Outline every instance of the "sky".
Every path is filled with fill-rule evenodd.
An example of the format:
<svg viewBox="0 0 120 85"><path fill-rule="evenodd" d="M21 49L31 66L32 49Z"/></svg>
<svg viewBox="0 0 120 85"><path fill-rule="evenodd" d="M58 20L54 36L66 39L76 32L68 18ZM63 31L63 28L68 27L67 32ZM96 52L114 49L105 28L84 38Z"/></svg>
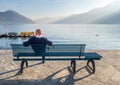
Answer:
<svg viewBox="0 0 120 85"><path fill-rule="evenodd" d="M96 8L103 7L115 1L116 0L0 0L0 12L3 12L9 10L13 10L25 16L34 20L37 19L45 17L49 17L64 16L68 16L73 14L77 14L89 11L90 10Z"/></svg>

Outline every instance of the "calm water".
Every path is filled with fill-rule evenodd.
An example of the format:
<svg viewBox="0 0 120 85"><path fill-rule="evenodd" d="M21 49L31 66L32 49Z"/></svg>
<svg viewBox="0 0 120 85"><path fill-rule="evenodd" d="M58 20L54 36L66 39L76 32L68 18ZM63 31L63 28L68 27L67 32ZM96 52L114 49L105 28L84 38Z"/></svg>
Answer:
<svg viewBox="0 0 120 85"><path fill-rule="evenodd" d="M10 31L21 33L19 32L28 31L34 31L38 28L41 28L43 32L43 35L48 38L48 39L53 41L55 44L60 43L82 43L87 44L86 47L86 49L90 49L103 50L120 50L120 25L93 25L83 24L85 25L79 24L74 25L70 24L65 24L61 25L57 24L43 24L45 25L36 24L32 25L30 24L28 25L9 25L5 27L4 27L0 25L0 34L3 33L12 32ZM0 48L4 49L7 48L7 49L10 48L10 44L15 43L22 44L22 42L28 40L27 38L0 38Z"/></svg>

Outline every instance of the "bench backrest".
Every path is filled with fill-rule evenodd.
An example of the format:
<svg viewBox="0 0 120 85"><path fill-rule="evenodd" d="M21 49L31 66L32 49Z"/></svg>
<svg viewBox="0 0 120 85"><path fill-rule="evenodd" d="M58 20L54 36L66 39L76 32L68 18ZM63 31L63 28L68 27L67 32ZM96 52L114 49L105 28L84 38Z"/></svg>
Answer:
<svg viewBox="0 0 120 85"><path fill-rule="evenodd" d="M26 47L25 47L21 44L11 44L12 49L13 53L14 56L18 56L18 53L22 52L21 53L23 52L24 54L24 52L29 53L35 53L35 50L39 52L37 53L42 52L80 52L80 56L83 56L84 54L85 48L85 44L55 44L55 46L54 47L50 46L46 46L48 47L41 45L36 45L32 46L34 45Z"/></svg>
<svg viewBox="0 0 120 85"><path fill-rule="evenodd" d="M14 56L18 56L18 53L38 53L36 54L40 53L45 52L46 48L46 46L42 45L34 45L26 47L25 47L21 44L11 44L13 55Z"/></svg>
<svg viewBox="0 0 120 85"><path fill-rule="evenodd" d="M85 44L57 44L53 47L48 47L50 48L46 51L49 52L80 52L80 56L84 55L85 48Z"/></svg>

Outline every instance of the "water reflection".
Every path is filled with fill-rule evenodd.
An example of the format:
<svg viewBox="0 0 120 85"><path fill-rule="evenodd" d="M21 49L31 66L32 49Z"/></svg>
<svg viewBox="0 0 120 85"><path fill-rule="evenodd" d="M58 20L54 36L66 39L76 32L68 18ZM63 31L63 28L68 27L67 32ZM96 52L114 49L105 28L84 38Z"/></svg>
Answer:
<svg viewBox="0 0 120 85"><path fill-rule="evenodd" d="M3 49L10 49L11 48L10 44L22 44L24 40L25 41L29 38L27 37L20 37L22 38L14 37L3 37L5 38L0 38L1 42L2 41L0 45L0 48Z"/></svg>

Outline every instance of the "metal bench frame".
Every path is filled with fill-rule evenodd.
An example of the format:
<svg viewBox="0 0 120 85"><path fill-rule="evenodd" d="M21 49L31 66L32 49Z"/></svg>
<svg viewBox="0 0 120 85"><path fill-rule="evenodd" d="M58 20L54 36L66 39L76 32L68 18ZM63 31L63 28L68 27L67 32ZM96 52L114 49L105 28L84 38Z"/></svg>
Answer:
<svg viewBox="0 0 120 85"><path fill-rule="evenodd" d="M45 60L71 60L71 66L74 74L76 70L76 60L88 60L87 63L87 67L93 72L91 73L95 73L95 64L94 60L99 60L103 57L98 54L94 52L89 52L85 53L85 46L87 45L83 44L57 44L53 47L48 47L47 45L46 50L46 51L36 55L36 54L31 47L33 46L25 47L21 44L11 44L13 55L14 56L13 60L16 61L22 61L21 63L20 72L22 73L24 68L24 64L26 63L26 67L28 67L28 62L26 61L38 61L42 60L43 64ZM35 45L38 50L39 48L39 51L43 51L41 49L41 45ZM79 57L74 57L77 56ZM84 59L83 57L84 55ZM91 66L90 64L91 62ZM63 58L60 58L61 57Z"/></svg>

